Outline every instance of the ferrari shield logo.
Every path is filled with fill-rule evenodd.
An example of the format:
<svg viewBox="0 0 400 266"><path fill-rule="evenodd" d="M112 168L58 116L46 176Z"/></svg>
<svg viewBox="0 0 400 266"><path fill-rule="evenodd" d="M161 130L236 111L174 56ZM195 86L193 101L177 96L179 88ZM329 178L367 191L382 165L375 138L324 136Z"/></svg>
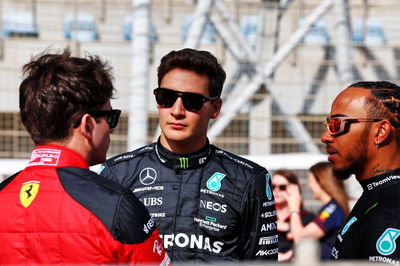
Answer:
<svg viewBox="0 0 400 266"><path fill-rule="evenodd" d="M26 208L32 203L36 196L37 196L40 184L40 182L38 181L31 181L23 183L20 192L20 201L22 205Z"/></svg>

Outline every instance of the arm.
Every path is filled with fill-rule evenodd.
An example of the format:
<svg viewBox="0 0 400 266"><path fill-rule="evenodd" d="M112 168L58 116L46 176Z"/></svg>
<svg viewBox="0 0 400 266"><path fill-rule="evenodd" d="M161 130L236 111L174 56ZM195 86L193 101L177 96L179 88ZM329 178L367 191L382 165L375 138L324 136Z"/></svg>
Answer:
<svg viewBox="0 0 400 266"><path fill-rule="evenodd" d="M157 264L166 265L170 264L169 258L163 246L163 244L155 224L145 207L129 189L126 189L124 195L121 199L120 206L118 210L118 215L115 220L113 233L114 235L114 253L117 258L119 263L136 264Z"/></svg>
<svg viewBox="0 0 400 266"><path fill-rule="evenodd" d="M310 222L304 227L301 220L300 212L302 199L298 185L290 184L287 189L287 197L286 197L289 207L291 211L290 223L291 229L291 233L294 239L295 243L298 243L301 239L306 237L310 237L318 239L322 238L326 233L314 222Z"/></svg>
<svg viewBox="0 0 400 266"><path fill-rule="evenodd" d="M239 225L241 229L239 240L240 260L277 260L278 248L277 224L276 217L275 204L271 188L270 175L263 167L255 176L249 184L243 197L241 216L242 219Z"/></svg>

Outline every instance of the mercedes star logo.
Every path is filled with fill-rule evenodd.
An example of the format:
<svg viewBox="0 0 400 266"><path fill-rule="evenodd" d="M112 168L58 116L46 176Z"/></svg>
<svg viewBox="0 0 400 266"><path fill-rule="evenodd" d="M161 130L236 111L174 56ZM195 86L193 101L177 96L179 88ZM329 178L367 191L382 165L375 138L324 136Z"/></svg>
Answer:
<svg viewBox="0 0 400 266"><path fill-rule="evenodd" d="M148 168L144 168L140 173L140 182L144 185L150 185L154 183L157 177L157 173L156 172L153 168L147 167Z"/></svg>

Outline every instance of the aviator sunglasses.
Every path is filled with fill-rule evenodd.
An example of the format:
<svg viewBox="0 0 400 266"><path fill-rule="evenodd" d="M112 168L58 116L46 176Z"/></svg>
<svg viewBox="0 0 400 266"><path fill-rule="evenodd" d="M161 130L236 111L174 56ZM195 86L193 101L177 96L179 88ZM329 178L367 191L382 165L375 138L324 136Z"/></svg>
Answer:
<svg viewBox="0 0 400 266"><path fill-rule="evenodd" d="M117 126L121 112L121 110L117 109L114 109L110 110L101 110L85 112L88 114L93 117L102 117L106 116L107 118L107 122L110 128L114 128ZM80 119L73 124L73 128L75 128L79 126L81 122L83 116L81 116Z"/></svg>
<svg viewBox="0 0 400 266"><path fill-rule="evenodd" d="M378 119L358 118L338 117L334 118L327 119L324 123L330 135L333 136L339 135L345 131L346 125L353 123L360 122L377 122L382 120L384 119Z"/></svg>
<svg viewBox="0 0 400 266"><path fill-rule="evenodd" d="M157 104L163 107L168 108L172 107L175 103L178 97L182 98L182 103L185 109L189 111L195 112L200 110L203 106L205 102L211 101L219 98L218 96L214 97L208 98L200 94L188 92L182 92L164 88L156 88L153 92L155 96Z"/></svg>

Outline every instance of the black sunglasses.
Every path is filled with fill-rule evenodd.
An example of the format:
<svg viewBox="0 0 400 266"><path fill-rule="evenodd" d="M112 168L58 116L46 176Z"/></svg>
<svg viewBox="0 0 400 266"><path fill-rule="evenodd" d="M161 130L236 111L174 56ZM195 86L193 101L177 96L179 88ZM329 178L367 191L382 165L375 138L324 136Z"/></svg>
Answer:
<svg viewBox="0 0 400 266"><path fill-rule="evenodd" d="M189 111L195 112L200 110L203 106L205 102L215 100L219 98L218 96L214 97L208 98L200 94L188 92L182 92L164 88L156 88L153 92L155 95L156 101L160 106L168 108L172 107L175 103L178 97L181 97L184 108Z"/></svg>
<svg viewBox="0 0 400 266"><path fill-rule="evenodd" d="M272 185L272 190L276 189L274 188L279 188L279 190L284 191L287 189L287 185Z"/></svg>
<svg viewBox="0 0 400 266"><path fill-rule="evenodd" d="M114 128L117 126L121 112L121 110L117 109L113 109L111 110L102 110L85 112L88 114L93 117L100 117L107 116L107 122L110 128ZM79 126L81 122L83 116L81 116L80 119L73 124L73 128L75 128Z"/></svg>

